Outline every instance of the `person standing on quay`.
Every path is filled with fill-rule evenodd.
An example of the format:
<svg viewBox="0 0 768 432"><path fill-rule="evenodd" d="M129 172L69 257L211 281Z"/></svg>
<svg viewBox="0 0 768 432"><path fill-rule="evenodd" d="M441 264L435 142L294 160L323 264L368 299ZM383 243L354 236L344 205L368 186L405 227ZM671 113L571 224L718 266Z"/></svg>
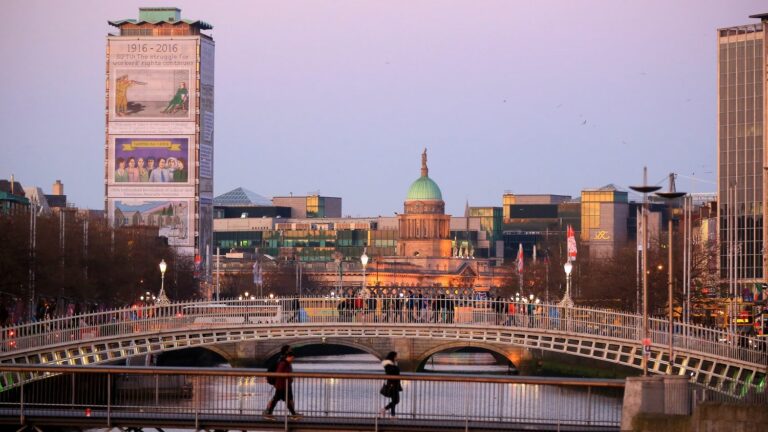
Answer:
<svg viewBox="0 0 768 432"><path fill-rule="evenodd" d="M294 407L294 401L292 389L292 378L284 377L279 377L274 379L275 394L268 404L266 409L263 413L264 417L271 420L275 419L273 412L278 402L282 400L284 401L292 419L297 419L303 417L296 413ZM289 348L280 349L283 353L279 361L275 372L280 373L292 373L292 363L295 357L294 352Z"/></svg>
<svg viewBox="0 0 768 432"><path fill-rule="evenodd" d="M385 406L380 412L380 416L384 416L387 410L389 410L392 417L396 417L395 407L400 401L400 392L403 390L399 379L389 379L386 384L387 392L386 396L391 399L390 403ZM396 361L397 353L393 351L387 354L386 358L382 362L386 375L400 375L400 370Z"/></svg>

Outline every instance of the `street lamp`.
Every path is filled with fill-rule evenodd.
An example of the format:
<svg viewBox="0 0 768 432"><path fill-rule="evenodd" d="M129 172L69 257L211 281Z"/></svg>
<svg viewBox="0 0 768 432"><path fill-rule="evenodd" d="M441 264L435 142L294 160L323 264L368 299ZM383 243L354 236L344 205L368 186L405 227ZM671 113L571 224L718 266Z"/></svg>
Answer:
<svg viewBox="0 0 768 432"><path fill-rule="evenodd" d="M643 348L643 353L641 366L644 376L648 376L647 365L648 359L650 352L650 341L648 338L649 333L648 326L648 310L647 306L648 302L647 259L648 237L648 205L647 194L658 191L660 187L647 184L647 167L643 168L643 185L637 186L629 186L632 190L643 194L642 221L642 239L641 243L642 259L643 291L643 316L642 320L643 324L642 340Z"/></svg>
<svg viewBox="0 0 768 432"><path fill-rule="evenodd" d="M165 293L164 288L164 277L167 267L166 263L163 258L159 264L159 268L161 273L161 288L156 301L156 304L162 305L166 305L170 303L170 301Z"/></svg>
<svg viewBox="0 0 768 432"><path fill-rule="evenodd" d="M366 282L366 267L368 263L369 259L369 258L366 252L367 252L367 247L365 247L360 259L363 267L363 282L362 286L365 291L367 285Z"/></svg>
<svg viewBox="0 0 768 432"><path fill-rule="evenodd" d="M570 297L571 281L571 274L573 266L569 259L563 266L564 270L566 274L566 291L564 296L560 303L560 306L569 307L573 307L574 303Z"/></svg>
<svg viewBox="0 0 768 432"><path fill-rule="evenodd" d="M669 209L668 230L668 316L668 322L669 366L666 374L672 374L674 362L673 339L673 242L673 220L672 201L686 195L686 193L676 191L674 178L675 174L670 172L669 179L669 192L656 192L656 195L667 200Z"/></svg>
<svg viewBox="0 0 768 432"><path fill-rule="evenodd" d="M342 263L343 255L340 251L335 251L331 256L338 265L337 284L337 289L341 295L343 288L342 283L343 285L342 278Z"/></svg>

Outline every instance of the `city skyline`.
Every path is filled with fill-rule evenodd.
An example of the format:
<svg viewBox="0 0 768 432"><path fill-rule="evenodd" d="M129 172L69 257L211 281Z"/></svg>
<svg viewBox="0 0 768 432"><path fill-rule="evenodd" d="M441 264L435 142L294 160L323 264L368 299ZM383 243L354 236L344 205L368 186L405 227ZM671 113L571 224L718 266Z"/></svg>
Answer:
<svg viewBox="0 0 768 432"><path fill-rule="evenodd" d="M576 5L555 2L533 5L515 2L428 2L389 2L263 3L229 2L220 8L201 1L106 3L82 0L46 9L48 2L10 2L8 24L0 29L3 51L10 60L0 75L6 102L0 112L4 136L0 178L14 177L26 186L48 187L60 178L70 199L82 207L103 208L105 33L116 31L106 21L135 17L139 6L177 6L183 17L211 22L217 46L217 104L214 196L241 186L265 196L314 193L344 198L344 215L385 215L402 209L402 200L417 171L417 154L429 148L431 175L443 190L447 214L463 214L464 205L500 205L503 192L577 194L580 190L613 183L623 188L640 182L642 165L648 164L651 183L662 182L669 171L679 172L678 187L689 192L715 191L716 172L716 29L757 21L748 16L767 12L759 2L698 2L626 4L581 3ZM35 19L50 23L29 33L24 15L34 8Z"/></svg>

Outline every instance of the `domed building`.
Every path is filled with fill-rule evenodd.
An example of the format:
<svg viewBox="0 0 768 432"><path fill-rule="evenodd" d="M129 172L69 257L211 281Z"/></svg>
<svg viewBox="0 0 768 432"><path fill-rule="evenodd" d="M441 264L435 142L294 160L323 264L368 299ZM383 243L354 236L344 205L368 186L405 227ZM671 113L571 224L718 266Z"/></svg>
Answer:
<svg viewBox="0 0 768 432"><path fill-rule="evenodd" d="M404 213L398 215L399 229L398 255L405 257L450 257L452 249L450 237L450 216L445 214L445 206L439 186L428 176L426 148L422 155L421 176L413 182L409 189L404 205Z"/></svg>

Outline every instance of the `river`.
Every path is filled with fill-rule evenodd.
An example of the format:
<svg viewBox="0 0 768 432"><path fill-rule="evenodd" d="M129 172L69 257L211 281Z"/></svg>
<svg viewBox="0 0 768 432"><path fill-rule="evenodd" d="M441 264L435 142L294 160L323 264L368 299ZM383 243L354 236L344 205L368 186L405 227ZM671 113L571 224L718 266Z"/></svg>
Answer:
<svg viewBox="0 0 768 432"><path fill-rule="evenodd" d="M407 417L412 413L419 415L426 413L445 418L467 415L479 418L495 418L500 415L504 418L526 421L585 418L589 416L592 420L614 421L621 404L620 394L594 394L587 396L584 390L539 385L426 382L403 382L402 400L398 408L400 415ZM294 385L297 410L307 415L322 416L329 412L350 417L369 417L380 410L388 400L377 393L382 381L371 381L327 379L303 380L297 379ZM275 390L260 378L236 378L237 382L226 381L228 377L216 377L194 383L192 391L197 397L178 398L166 401L169 410L191 408L196 402L200 407L226 412L260 415ZM424 365L425 372L460 374L483 374L504 375L515 370L501 363L489 352L461 351L437 354ZM382 367L377 357L364 353L351 353L336 355L305 355L294 360L294 372L344 372L381 373ZM284 406L281 401L275 413L281 414ZM592 409L586 410L586 400L592 401ZM217 367L230 367L226 363Z"/></svg>

